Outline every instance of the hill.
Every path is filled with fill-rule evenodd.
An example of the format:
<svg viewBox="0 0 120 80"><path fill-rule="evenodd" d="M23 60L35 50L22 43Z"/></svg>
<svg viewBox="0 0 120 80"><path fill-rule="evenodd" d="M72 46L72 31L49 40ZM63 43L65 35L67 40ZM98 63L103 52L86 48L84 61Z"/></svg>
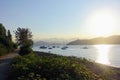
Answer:
<svg viewBox="0 0 120 80"><path fill-rule="evenodd" d="M68 45L88 45L101 44L120 44L120 35L113 35L115 36L111 36L104 38L106 37L99 37L91 39L79 39L69 42Z"/></svg>

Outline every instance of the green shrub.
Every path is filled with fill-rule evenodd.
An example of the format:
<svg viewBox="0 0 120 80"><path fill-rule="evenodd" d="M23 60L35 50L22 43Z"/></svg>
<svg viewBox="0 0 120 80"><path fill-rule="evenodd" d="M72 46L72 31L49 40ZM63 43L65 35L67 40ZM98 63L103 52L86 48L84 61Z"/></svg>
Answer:
<svg viewBox="0 0 120 80"><path fill-rule="evenodd" d="M13 43L13 48L15 49L19 48L18 47L17 43Z"/></svg>
<svg viewBox="0 0 120 80"><path fill-rule="evenodd" d="M24 56L22 55L26 55L32 52L32 49L30 47L24 46L22 47L20 47L19 54L19 55Z"/></svg>
<svg viewBox="0 0 120 80"><path fill-rule="evenodd" d="M13 45L13 41L12 43L11 41L7 39L8 38L4 36L0 36L0 46L1 44L0 48L3 48L5 49L6 53L9 53L14 51ZM1 47L1 46L2 46L3 47ZM1 53L2 53L2 52L1 51ZM3 52L3 54L4 54L4 53Z"/></svg>
<svg viewBox="0 0 120 80"><path fill-rule="evenodd" d="M0 56L1 56L7 53L7 49L2 45L0 43Z"/></svg>
<svg viewBox="0 0 120 80"><path fill-rule="evenodd" d="M0 56L1 56L7 53L7 50L4 48L0 48Z"/></svg>
<svg viewBox="0 0 120 80"><path fill-rule="evenodd" d="M86 68L83 64L78 64L78 63L74 58L74 62L73 59L67 57L57 56L40 56L39 58L37 57L33 54L28 54L30 55L26 55L22 57L19 57L21 56L15 58L12 63L12 64L8 78L8 80L10 79L13 80L94 80L99 77L97 76Z"/></svg>

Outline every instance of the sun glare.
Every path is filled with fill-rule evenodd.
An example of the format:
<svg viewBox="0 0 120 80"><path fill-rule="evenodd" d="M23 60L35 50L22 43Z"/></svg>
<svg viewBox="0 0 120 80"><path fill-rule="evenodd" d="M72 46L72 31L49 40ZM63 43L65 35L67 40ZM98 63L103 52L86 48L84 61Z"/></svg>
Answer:
<svg viewBox="0 0 120 80"><path fill-rule="evenodd" d="M109 59L108 53L109 53L110 46L106 45L96 45L95 47L98 51L98 57L96 61L96 62L104 64L110 64Z"/></svg>
<svg viewBox="0 0 120 80"><path fill-rule="evenodd" d="M111 11L103 10L99 10L101 11L97 11L93 13L92 13L88 19L87 24L87 26L89 29L90 34L97 36L108 36L112 34L113 34L116 23L116 19L115 14Z"/></svg>

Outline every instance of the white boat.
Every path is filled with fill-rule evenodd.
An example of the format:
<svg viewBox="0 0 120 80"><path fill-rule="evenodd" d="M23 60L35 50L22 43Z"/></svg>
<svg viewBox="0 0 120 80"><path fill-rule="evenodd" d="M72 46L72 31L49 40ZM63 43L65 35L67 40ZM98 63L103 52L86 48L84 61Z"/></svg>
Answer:
<svg viewBox="0 0 120 80"><path fill-rule="evenodd" d="M84 48L83 46L83 49L87 49L89 48L85 46Z"/></svg>
<svg viewBox="0 0 120 80"><path fill-rule="evenodd" d="M50 46L48 49L52 49Z"/></svg>
<svg viewBox="0 0 120 80"><path fill-rule="evenodd" d="M69 47L65 46L60 49L64 50L68 48Z"/></svg>
<svg viewBox="0 0 120 80"><path fill-rule="evenodd" d="M44 46L40 46L40 49L46 49L48 47Z"/></svg>

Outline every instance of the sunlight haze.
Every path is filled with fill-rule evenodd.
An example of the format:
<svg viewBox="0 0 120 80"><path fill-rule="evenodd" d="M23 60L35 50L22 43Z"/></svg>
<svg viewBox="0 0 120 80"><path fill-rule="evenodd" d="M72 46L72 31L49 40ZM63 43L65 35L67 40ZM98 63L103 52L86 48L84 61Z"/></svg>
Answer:
<svg viewBox="0 0 120 80"><path fill-rule="evenodd" d="M4 26L5 26L13 32L13 31L17 29L17 27L23 27L31 29L32 32L34 36L32 37L36 40L37 39L56 38L63 38L67 39L74 38L89 38L102 36L119 35L120 33L120 8L120 0L18 0L20 1L12 0L2 0L0 3L0 11L1 9L0 16L0 22L4 24Z"/></svg>
<svg viewBox="0 0 120 80"><path fill-rule="evenodd" d="M115 12L115 11L111 9L111 11L108 9L104 9L104 8L100 10L97 10L90 15L89 16L85 25L86 25L86 29L90 30L88 32L91 34L98 36L106 36L113 35L118 27L117 23L118 25L117 20L118 22L117 12Z"/></svg>

